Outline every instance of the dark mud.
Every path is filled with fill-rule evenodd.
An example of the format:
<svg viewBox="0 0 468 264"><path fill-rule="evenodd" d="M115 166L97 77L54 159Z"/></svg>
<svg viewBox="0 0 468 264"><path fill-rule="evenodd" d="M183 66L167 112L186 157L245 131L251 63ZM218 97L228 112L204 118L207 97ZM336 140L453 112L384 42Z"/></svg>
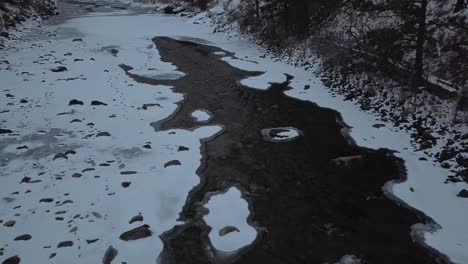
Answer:
<svg viewBox="0 0 468 264"><path fill-rule="evenodd" d="M176 115L162 123L157 124L157 129L176 128L191 128L197 125L190 116L191 111L204 108L214 114L212 123L223 125L226 131L214 139L204 144L205 163L198 173L202 179L201 184L192 190L179 218L187 223L167 232L161 236L165 246L160 258L163 263L334 263L346 255L355 255L367 263L392 264L397 263L420 264L446 262L446 258L414 241L410 234L412 224L429 222L422 214L400 206L394 201L386 197L382 188L387 181L404 179L405 173L403 162L392 155L388 149L372 150L357 146L342 131L346 128L338 112L320 107L312 103L296 100L285 96L283 91L288 88L288 82L273 85L266 91L259 91L240 86L239 81L256 73L246 72L232 67L213 54L218 48L165 38L154 38L163 60L173 63L188 76L174 81L157 81L127 74L139 82L154 84L167 84L175 86L175 91L187 94ZM239 187L248 201L252 212L249 222L260 229L257 240L250 246L242 249L234 256L224 257L211 250L208 237L209 228L202 219L203 213L202 207L208 193L225 191L232 186ZM303 131L303 136L293 141L281 143L265 141L261 132L263 128L294 127Z"/></svg>

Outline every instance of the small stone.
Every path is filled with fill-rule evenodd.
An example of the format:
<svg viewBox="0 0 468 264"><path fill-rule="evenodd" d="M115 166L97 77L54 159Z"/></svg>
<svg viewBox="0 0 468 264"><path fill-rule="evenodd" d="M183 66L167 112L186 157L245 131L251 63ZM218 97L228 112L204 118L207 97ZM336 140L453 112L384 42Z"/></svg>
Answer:
<svg viewBox="0 0 468 264"><path fill-rule="evenodd" d="M81 101L76 99L72 99L71 101L70 99L69 105L82 105L85 104Z"/></svg>
<svg viewBox="0 0 468 264"><path fill-rule="evenodd" d="M57 247L58 248L66 247L70 247L73 246L73 242L71 241L62 241L64 242L60 242Z"/></svg>
<svg viewBox="0 0 468 264"><path fill-rule="evenodd" d="M67 67L63 66L58 66L58 67L50 69L50 71L55 72L61 72L68 71Z"/></svg>
<svg viewBox="0 0 468 264"><path fill-rule="evenodd" d="M96 100L93 100L91 103L91 105L96 106L107 106L107 104Z"/></svg>
<svg viewBox="0 0 468 264"><path fill-rule="evenodd" d="M123 188L128 188L131 184L131 182L122 182L121 184Z"/></svg>
<svg viewBox="0 0 468 264"><path fill-rule="evenodd" d="M170 161L164 164L164 168L166 168L170 166L176 166L181 165L181 162L177 160L174 160Z"/></svg>
<svg viewBox="0 0 468 264"><path fill-rule="evenodd" d="M84 40L80 38L75 38L71 41L74 42L81 42Z"/></svg>
<svg viewBox="0 0 468 264"><path fill-rule="evenodd" d="M16 221L12 220L10 220L6 222L3 224L5 227L13 227L15 225Z"/></svg>
<svg viewBox="0 0 468 264"><path fill-rule="evenodd" d="M183 151L187 151L190 149L187 147L183 146L179 146L178 150L179 152Z"/></svg>
<svg viewBox="0 0 468 264"><path fill-rule="evenodd" d="M29 177L24 177L21 181L20 183L29 183L31 180L31 178Z"/></svg>
<svg viewBox="0 0 468 264"><path fill-rule="evenodd" d="M111 264L111 263L118 254L118 250L117 250L111 246L109 246L109 247L106 251L103 258L103 264Z"/></svg>
<svg viewBox="0 0 468 264"><path fill-rule="evenodd" d="M121 171L120 174L123 175L130 175L137 174L137 172L135 171Z"/></svg>
<svg viewBox="0 0 468 264"><path fill-rule="evenodd" d="M100 137L104 136L108 137L112 135L108 132L100 132L96 134L96 137Z"/></svg>
<svg viewBox="0 0 468 264"><path fill-rule="evenodd" d="M89 239L91 240L86 240L87 244L91 244L96 242L100 239Z"/></svg>
<svg viewBox="0 0 468 264"><path fill-rule="evenodd" d="M240 232L239 229L233 226L227 226L219 230L219 236L224 236L232 232Z"/></svg>
<svg viewBox="0 0 468 264"><path fill-rule="evenodd" d="M25 235L21 235L15 238L14 240L17 241L26 241L31 239L32 238L31 235L27 234L23 234Z"/></svg>
<svg viewBox="0 0 468 264"><path fill-rule="evenodd" d="M74 178L78 178L82 177L82 174L80 173L75 173L71 176Z"/></svg>
<svg viewBox="0 0 468 264"><path fill-rule="evenodd" d="M135 216L129 221L129 224L131 224L135 222L140 222L144 220L144 219L143 215L140 214Z"/></svg>
<svg viewBox="0 0 468 264"><path fill-rule="evenodd" d="M150 144L146 144L142 147L148 149L152 149L151 145Z"/></svg>
<svg viewBox="0 0 468 264"><path fill-rule="evenodd" d="M102 215L96 212L92 212L92 213L95 217L99 219L102 218Z"/></svg>
<svg viewBox="0 0 468 264"><path fill-rule="evenodd" d="M115 48L112 48L110 51L110 52L113 56L117 56L117 55L119 52L119 50Z"/></svg>
<svg viewBox="0 0 468 264"><path fill-rule="evenodd" d="M125 241L136 240L148 237L150 237L152 234L151 230L150 230L148 225L143 225L141 226L136 228L129 231L125 232L119 237L120 239Z"/></svg>
<svg viewBox="0 0 468 264"><path fill-rule="evenodd" d="M42 198L44 199L40 199L40 203L50 203L54 201L54 199L52 198Z"/></svg>
<svg viewBox="0 0 468 264"><path fill-rule="evenodd" d="M20 262L20 258L18 256L15 256L11 257L3 261L2 264L19 264Z"/></svg>
<svg viewBox="0 0 468 264"><path fill-rule="evenodd" d="M464 198L468 198L468 190L464 189L462 190L458 193L457 197Z"/></svg>
<svg viewBox="0 0 468 264"><path fill-rule="evenodd" d="M67 155L64 153L58 153L54 156L53 160L60 159L68 159Z"/></svg>

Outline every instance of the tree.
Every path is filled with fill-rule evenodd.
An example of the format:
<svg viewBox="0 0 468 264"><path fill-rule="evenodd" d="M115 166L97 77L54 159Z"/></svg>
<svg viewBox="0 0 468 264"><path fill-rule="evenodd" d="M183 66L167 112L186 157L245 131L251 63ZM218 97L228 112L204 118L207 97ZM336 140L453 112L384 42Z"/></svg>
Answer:
<svg viewBox="0 0 468 264"><path fill-rule="evenodd" d="M457 13L465 9L467 5L466 0L457 0L456 5L455 3L454 13Z"/></svg>

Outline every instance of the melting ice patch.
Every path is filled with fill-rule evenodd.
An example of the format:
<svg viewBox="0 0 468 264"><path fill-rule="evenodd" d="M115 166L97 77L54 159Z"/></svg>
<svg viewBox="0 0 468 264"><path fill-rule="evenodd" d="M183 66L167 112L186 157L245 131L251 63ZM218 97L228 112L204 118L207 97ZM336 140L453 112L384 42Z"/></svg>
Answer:
<svg viewBox="0 0 468 264"><path fill-rule="evenodd" d="M201 123L208 122L212 119L212 114L207 110L197 110L191 113L191 117L197 122L203 122Z"/></svg>
<svg viewBox="0 0 468 264"><path fill-rule="evenodd" d="M205 207L209 210L209 214L204 217L205 221L212 229L209 234L210 241L215 248L220 251L229 252L235 251L243 247L251 244L255 239L257 235L257 231L247 223L247 218L250 214L247 203L241 196L241 192L236 188L232 187L226 193L212 196Z"/></svg>
<svg viewBox="0 0 468 264"><path fill-rule="evenodd" d="M303 135L302 131L296 128L292 127L280 127L276 128L271 128L263 129L261 132L265 140L275 142L285 142L294 140Z"/></svg>

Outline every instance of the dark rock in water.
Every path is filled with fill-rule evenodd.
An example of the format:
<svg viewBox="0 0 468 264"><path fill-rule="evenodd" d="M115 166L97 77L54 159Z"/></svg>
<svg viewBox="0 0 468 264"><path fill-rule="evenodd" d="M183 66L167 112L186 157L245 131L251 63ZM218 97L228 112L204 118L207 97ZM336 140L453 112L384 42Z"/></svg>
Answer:
<svg viewBox="0 0 468 264"><path fill-rule="evenodd" d="M385 127L385 124L376 124L372 125L372 127L377 128Z"/></svg>
<svg viewBox="0 0 468 264"><path fill-rule="evenodd" d="M227 226L219 230L219 236L221 236L221 237L233 232L240 232L240 231L237 227L231 226Z"/></svg>
<svg viewBox="0 0 468 264"><path fill-rule="evenodd" d="M81 42L84 40L80 38L76 38L71 41L73 42Z"/></svg>
<svg viewBox="0 0 468 264"><path fill-rule="evenodd" d="M69 105L83 105L83 102L79 100L75 99L72 99L69 103Z"/></svg>
<svg viewBox="0 0 468 264"><path fill-rule="evenodd" d="M70 123L83 122L79 119L72 119L74 120L70 121Z"/></svg>
<svg viewBox="0 0 468 264"><path fill-rule="evenodd" d="M15 256L11 257L3 261L2 264L19 264L20 262L20 258L18 256Z"/></svg>
<svg viewBox="0 0 468 264"><path fill-rule="evenodd" d="M140 222L144 220L144 219L143 215L139 214L139 215L133 217L129 222L129 224L131 224L135 222Z"/></svg>
<svg viewBox="0 0 468 264"><path fill-rule="evenodd" d="M112 135L108 132L100 132L96 134L96 138L97 137L107 136L108 137Z"/></svg>
<svg viewBox="0 0 468 264"><path fill-rule="evenodd" d="M5 38L9 38L9 33L5 31L2 31L0 34L0 36Z"/></svg>
<svg viewBox="0 0 468 264"><path fill-rule="evenodd" d="M166 168L170 166L176 166L181 165L181 162L178 160L174 160L170 161L164 164L164 168Z"/></svg>
<svg viewBox="0 0 468 264"><path fill-rule="evenodd" d="M125 232L119 237L120 239L125 241L136 240L148 237L150 237L152 234L151 230L150 230L148 225L145 225L138 227L129 231Z"/></svg>
<svg viewBox="0 0 468 264"><path fill-rule="evenodd" d="M128 188L131 184L131 182L122 182L121 184L123 188Z"/></svg>
<svg viewBox="0 0 468 264"><path fill-rule="evenodd" d="M56 253L52 253L49 257L49 259L51 259L55 257L56 255Z"/></svg>
<svg viewBox="0 0 468 264"><path fill-rule="evenodd" d="M13 131L8 129L0 129L0 134L4 134L13 133Z"/></svg>
<svg viewBox="0 0 468 264"><path fill-rule="evenodd" d="M468 198L468 190L464 189L460 191L457 196L463 198Z"/></svg>
<svg viewBox="0 0 468 264"><path fill-rule="evenodd" d="M58 66L58 67L50 69L52 72L63 72L69 70L64 66Z"/></svg>
<svg viewBox="0 0 468 264"><path fill-rule="evenodd" d="M163 10L164 14L175 14L175 11L174 13L175 7L170 5L168 6L166 6Z"/></svg>
<svg viewBox="0 0 468 264"><path fill-rule="evenodd" d="M82 177L82 174L80 173L75 173L71 176L74 178L78 178Z"/></svg>
<svg viewBox="0 0 468 264"><path fill-rule="evenodd" d="M187 147L183 146L179 146L178 150L179 152L183 151L187 151L190 149Z"/></svg>
<svg viewBox="0 0 468 264"><path fill-rule="evenodd" d="M14 240L17 241L26 241L31 239L32 238L31 235L27 234L23 234L25 235L21 235L15 238Z"/></svg>
<svg viewBox="0 0 468 264"><path fill-rule="evenodd" d="M96 100L93 100L91 103L91 105L96 106L107 106L107 104Z"/></svg>
<svg viewBox="0 0 468 264"><path fill-rule="evenodd" d="M111 264L111 263L118 254L118 250L117 250L111 246L109 246L109 247L106 251L103 258L103 264Z"/></svg>
<svg viewBox="0 0 468 264"><path fill-rule="evenodd" d="M28 103L28 100L24 99L21 99L20 102L21 104Z"/></svg>
<svg viewBox="0 0 468 264"><path fill-rule="evenodd" d="M13 227L14 226L16 222L14 220L10 220L6 222L3 224L5 227Z"/></svg>
<svg viewBox="0 0 468 264"><path fill-rule="evenodd" d="M70 247L73 246L73 242L71 241L62 241L64 242L60 242L57 247L58 248L66 247Z"/></svg>
<svg viewBox="0 0 468 264"><path fill-rule="evenodd" d="M24 145L22 146L20 146L16 148L18 150L29 149L28 146Z"/></svg>

